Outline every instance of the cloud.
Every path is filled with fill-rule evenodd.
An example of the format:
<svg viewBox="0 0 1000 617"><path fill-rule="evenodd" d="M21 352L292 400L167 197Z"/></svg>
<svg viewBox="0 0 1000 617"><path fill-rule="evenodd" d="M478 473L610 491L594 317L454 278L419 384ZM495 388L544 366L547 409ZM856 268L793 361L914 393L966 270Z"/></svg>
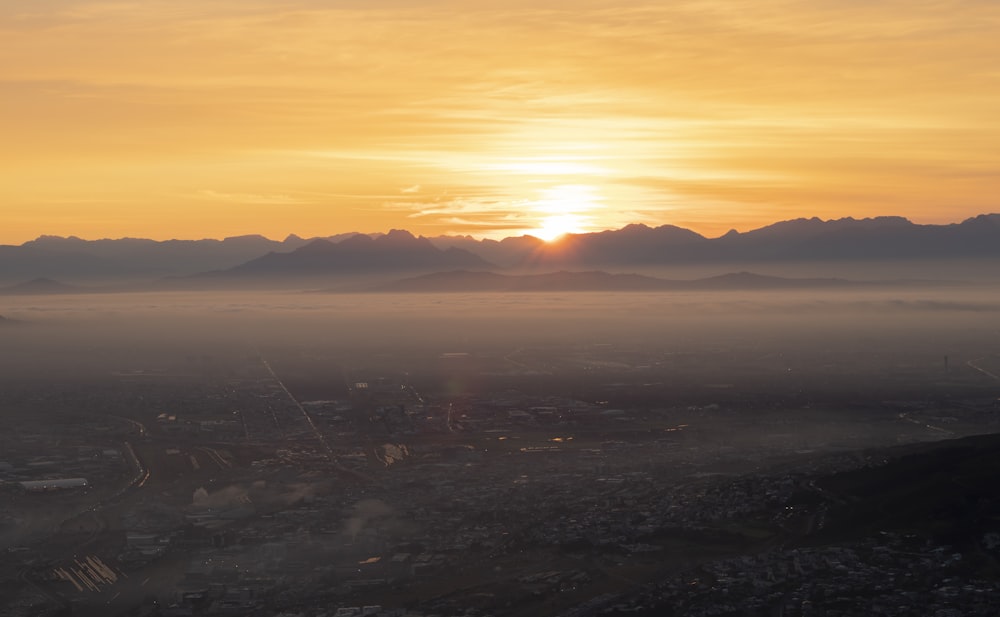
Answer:
<svg viewBox="0 0 1000 617"><path fill-rule="evenodd" d="M305 203L303 200L286 195L272 195L258 194L236 193L224 193L211 190L203 190L198 193L199 197L212 200L238 203L268 205L291 205Z"/></svg>
<svg viewBox="0 0 1000 617"><path fill-rule="evenodd" d="M478 235L489 236L501 236L510 231L522 231L537 227L540 220L538 214L525 202L510 202L486 198L451 198L424 202L420 201L387 203L383 206L399 211L422 227L446 227L449 234L457 230L472 231Z"/></svg>

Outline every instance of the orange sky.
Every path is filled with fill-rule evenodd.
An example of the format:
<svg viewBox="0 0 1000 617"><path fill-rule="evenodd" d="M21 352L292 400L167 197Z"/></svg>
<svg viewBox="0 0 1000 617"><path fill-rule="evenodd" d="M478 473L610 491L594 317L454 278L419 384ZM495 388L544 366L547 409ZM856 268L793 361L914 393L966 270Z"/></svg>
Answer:
<svg viewBox="0 0 1000 617"><path fill-rule="evenodd" d="M421 234L458 233L491 236L612 228L632 222L680 224L711 236L794 217L902 215L919 222L951 222L1000 208L1000 4L993 0L940 2L901 0L691 2L348 0L36 0L0 3L0 243L19 243L42 234L197 238L259 233L273 237L406 228Z"/></svg>

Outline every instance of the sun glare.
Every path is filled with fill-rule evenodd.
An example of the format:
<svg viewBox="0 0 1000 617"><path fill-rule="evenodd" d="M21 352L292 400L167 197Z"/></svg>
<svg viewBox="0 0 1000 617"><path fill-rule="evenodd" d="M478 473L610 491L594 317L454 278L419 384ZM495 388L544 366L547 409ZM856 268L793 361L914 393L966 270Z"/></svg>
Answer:
<svg viewBox="0 0 1000 617"><path fill-rule="evenodd" d="M570 214L549 217L543 220L541 226L532 232L533 235L547 242L552 242L569 233L579 233L584 231L581 226L582 217Z"/></svg>
<svg viewBox="0 0 1000 617"><path fill-rule="evenodd" d="M600 207L601 198L594 186L584 185L559 185L542 191L542 199L533 203L532 207L538 214L538 226L530 231L531 234L547 242L553 241L567 234L584 232L594 218L587 213Z"/></svg>

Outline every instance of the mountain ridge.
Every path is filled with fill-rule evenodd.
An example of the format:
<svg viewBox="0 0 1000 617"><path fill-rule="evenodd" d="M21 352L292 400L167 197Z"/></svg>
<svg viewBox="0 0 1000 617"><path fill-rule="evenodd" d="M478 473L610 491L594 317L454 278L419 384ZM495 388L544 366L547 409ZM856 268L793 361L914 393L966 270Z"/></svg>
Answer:
<svg viewBox="0 0 1000 617"><path fill-rule="evenodd" d="M611 273L603 271L586 271L580 272L562 271L539 274L521 274L517 275L461 270L455 270L402 279L368 288L363 291L400 293L527 292L560 292L583 291L605 292L662 291L753 291L811 289L838 289L868 287L879 285L929 285L946 283L930 281L856 281L838 278L794 278L763 275L744 271L687 280L667 279L631 273ZM343 290L331 289L326 292L335 293Z"/></svg>
<svg viewBox="0 0 1000 617"><path fill-rule="evenodd" d="M295 276L306 274L324 274L341 271L357 272L387 270L405 271L424 268L461 267L477 267L490 268L495 266L466 250L453 247L441 250L423 236L415 236L408 231L394 229L383 235L373 237L362 234L355 235L340 242L318 239L287 253L273 252L216 274L216 276Z"/></svg>
<svg viewBox="0 0 1000 617"><path fill-rule="evenodd" d="M675 225L650 226L639 223L612 230L566 235L550 243L530 235L478 240L470 236L423 237L401 229L369 234L353 232L323 237L304 238L293 233L278 241L259 235L232 236L221 240L153 240L138 238L85 240L75 236L42 236L19 245L0 245L0 284L47 278L74 283L132 283L189 277L211 279L291 276L340 276L378 272L429 272L452 269L523 269L537 271L635 268L699 264L726 265L738 269L751 264L786 263L982 259L1000 259L1000 214L983 214L955 223L936 225L917 224L898 216L822 220L818 217L790 219L744 232L732 230L713 239Z"/></svg>

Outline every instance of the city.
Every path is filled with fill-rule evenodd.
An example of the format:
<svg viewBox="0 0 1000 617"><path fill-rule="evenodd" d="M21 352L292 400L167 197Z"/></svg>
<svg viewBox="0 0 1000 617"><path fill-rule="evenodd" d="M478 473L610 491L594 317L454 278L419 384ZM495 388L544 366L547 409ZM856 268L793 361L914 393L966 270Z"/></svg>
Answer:
<svg viewBox="0 0 1000 617"><path fill-rule="evenodd" d="M678 343L670 348L637 335L616 342L527 344L515 334L507 345L486 337L459 348L413 341L392 353L359 337L344 350L322 339L265 340L262 345L203 348L186 338L184 354L143 345L95 354L88 373L59 384L37 378L5 384L4 412L18 421L2 438L3 604L10 615L470 615L783 614L788 615L927 614L928 607L979 612L995 609L995 533L946 541L917 525L840 528L854 485L843 474L891 467L893 461L948 440L997 432L1000 356L980 355L982 329L949 343L953 356L934 356L890 336L863 352L832 337L823 348L772 332L772 353L761 354L756 340L733 338L727 348Z"/></svg>

